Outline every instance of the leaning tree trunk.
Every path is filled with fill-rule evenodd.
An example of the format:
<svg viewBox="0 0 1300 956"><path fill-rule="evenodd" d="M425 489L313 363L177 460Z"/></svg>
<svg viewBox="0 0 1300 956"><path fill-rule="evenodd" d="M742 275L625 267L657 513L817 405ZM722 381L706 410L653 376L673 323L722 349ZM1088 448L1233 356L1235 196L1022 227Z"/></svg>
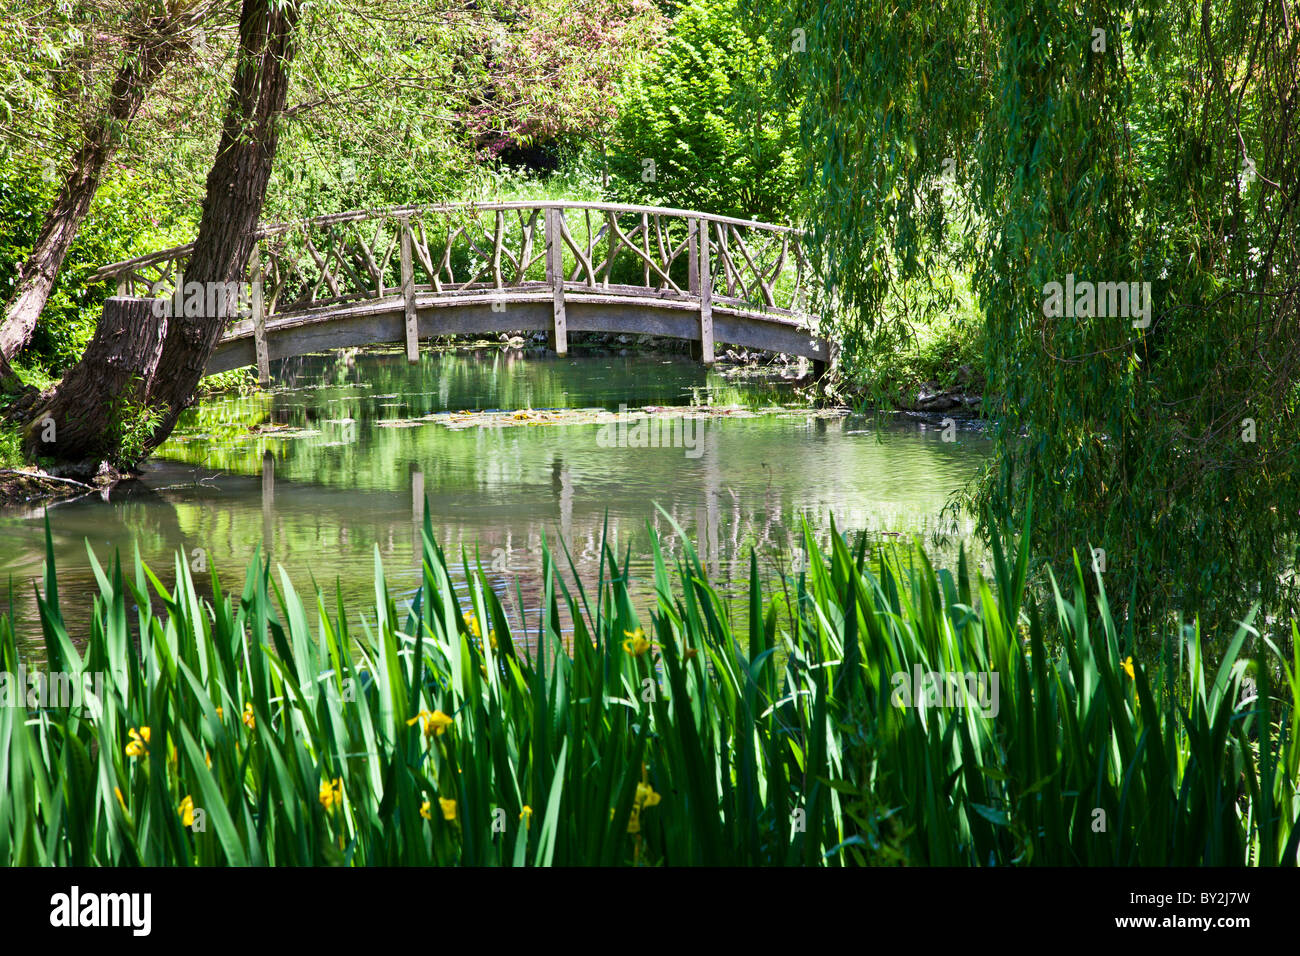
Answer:
<svg viewBox="0 0 1300 956"><path fill-rule="evenodd" d="M24 443L29 457L52 457L65 462L84 462L83 471L93 472L105 457L120 465L120 450L133 422L138 428L161 352L167 321L156 316L152 299L110 298L106 302L94 335L77 365L66 375L55 394L24 427ZM91 394L112 397L108 400L87 403L79 397ZM132 444L142 445L144 436Z"/></svg>
<svg viewBox="0 0 1300 956"><path fill-rule="evenodd" d="M197 240L185 270L185 284L221 282L226 291L242 280L252 250L277 146L279 117L285 107L291 61L295 51L294 35L299 16L299 0L244 0L240 21L240 48L218 153L210 173ZM215 315L174 316L169 323L150 400L163 414L148 448L156 448L171 433L181 412L190 402L224 330L226 317L236 313L237 303L232 296Z"/></svg>
<svg viewBox="0 0 1300 956"><path fill-rule="evenodd" d="M84 131L83 143L74 156L56 202L47 213L33 249L21 268L21 277L0 324L0 384L13 377L9 361L27 345L67 253L89 209L104 172L125 127L134 119L150 87L181 47L177 39L177 22L157 17L135 36L112 86L107 110Z"/></svg>
<svg viewBox="0 0 1300 956"><path fill-rule="evenodd" d="M228 107L214 165L209 173L199 232L185 272L186 287L198 282L205 290L215 281L230 291L243 278L272 169L277 140L276 120L284 108L300 0L244 0L241 12L239 49ZM192 397L224 329L226 316L235 314L238 302L233 296L212 315L174 315L167 320L156 364L145 352L138 353L133 379L150 383L142 402L137 384L128 384L126 402L147 406L160 419L148 440L123 449L118 423L110 420L99 437L77 445L56 443L57 457L76 462L83 460L82 450L91 449L121 465L132 466L165 440ZM100 373L96 366L104 361L104 354L88 351L52 394L28 419L27 435L40 439L39 422L53 416L59 436L59 415L88 417L85 409L102 407L125 409L118 376ZM47 454L45 446L29 444Z"/></svg>

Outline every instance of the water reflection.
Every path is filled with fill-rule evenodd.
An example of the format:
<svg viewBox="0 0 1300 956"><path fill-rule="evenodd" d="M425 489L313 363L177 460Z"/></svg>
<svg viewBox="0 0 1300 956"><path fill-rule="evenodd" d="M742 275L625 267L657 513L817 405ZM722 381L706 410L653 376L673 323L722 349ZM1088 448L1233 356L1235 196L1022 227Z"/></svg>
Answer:
<svg viewBox="0 0 1300 956"><path fill-rule="evenodd" d="M723 416L700 422L698 448L606 447L593 424L452 429L419 416L463 409L616 407L710 402L760 408L792 398L781 383L735 385L691 362L636 356L508 359L495 352L430 354L414 367L397 356L365 354L286 361L278 377L290 386L269 395L218 399L195 408L141 479L118 487L107 502L93 496L49 509L64 612L84 629L86 595L95 589L84 542L104 561L116 547L128 561L134 546L167 584L173 579L172 553L178 549L218 571L226 591L241 587L246 564L260 546L303 594L323 586L331 609L336 584L355 621L373 600L373 565L377 547L391 588L409 596L419 586L419 540L426 507L436 537L454 562L481 563L514 616L537 608L543 540L564 537L577 572L590 587L600 570L600 543L605 530L621 556L630 550L635 592L648 602L653 581L645 527L659 531L669 560L682 553L682 528L717 581L732 592L748 578L750 548L757 549L765 574L799 563L802 518L824 546L833 514L840 531L866 531L878 538L941 530L940 514L950 495L971 477L988 450L985 439L963 432L955 444L914 426L879 428L875 422L802 410ZM0 516L1 573L12 578L19 630L32 635L36 618L30 583L43 569L43 525L40 516Z"/></svg>

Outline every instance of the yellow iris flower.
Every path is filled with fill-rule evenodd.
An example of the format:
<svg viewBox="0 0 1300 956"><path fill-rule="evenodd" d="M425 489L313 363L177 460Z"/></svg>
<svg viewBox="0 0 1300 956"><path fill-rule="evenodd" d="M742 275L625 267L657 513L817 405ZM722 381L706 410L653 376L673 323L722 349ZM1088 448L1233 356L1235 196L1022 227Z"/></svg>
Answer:
<svg viewBox="0 0 1300 956"><path fill-rule="evenodd" d="M150 727L144 726L138 729L130 727L129 732L130 741L125 748L125 755L133 757L142 757L147 755L148 751L147 745L150 740Z"/></svg>
<svg viewBox="0 0 1300 956"><path fill-rule="evenodd" d="M634 631L623 631L626 637L622 645L626 652L638 657L642 656L651 648L651 643L644 635L643 629L639 627Z"/></svg>
<svg viewBox="0 0 1300 956"><path fill-rule="evenodd" d="M453 722L453 718L439 710L432 712L423 709L417 715L406 722L409 727L420 720L424 735L428 737L436 735L442 735Z"/></svg>
<svg viewBox="0 0 1300 956"><path fill-rule="evenodd" d="M642 781L637 784L633 805L630 814L627 832L633 834L640 834L640 814L642 810L656 805L661 802L661 796L654 791L647 781L647 773L644 764Z"/></svg>
<svg viewBox="0 0 1300 956"><path fill-rule="evenodd" d="M319 800L326 811L332 813L335 807L341 805L341 778L336 778L331 782L327 780L320 785Z"/></svg>

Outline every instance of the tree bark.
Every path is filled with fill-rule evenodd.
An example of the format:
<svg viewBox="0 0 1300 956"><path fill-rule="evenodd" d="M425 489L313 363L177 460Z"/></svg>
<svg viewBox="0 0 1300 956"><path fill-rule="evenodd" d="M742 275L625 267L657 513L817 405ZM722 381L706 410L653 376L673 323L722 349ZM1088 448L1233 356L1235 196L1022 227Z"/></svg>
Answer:
<svg viewBox="0 0 1300 956"><path fill-rule="evenodd" d="M114 464L133 465L137 462L121 460L122 424L144 405L161 352L167 321L154 315L155 300L127 298L108 298L92 339L79 363L71 370L48 401L28 421L24 430L24 444L29 457L53 457L65 462L87 462L87 471L93 472L102 458L112 459Z"/></svg>
<svg viewBox="0 0 1300 956"><path fill-rule="evenodd" d="M300 0L244 0L240 20L240 47L218 154L207 180L207 188L197 240L185 271L186 284L219 282L225 284L241 282L250 257L277 146L279 117L285 108ZM150 399L164 414L148 448L156 448L171 433L181 412L189 404L224 329L227 316L236 314L237 303L231 298L217 315L175 316L169 322Z"/></svg>
<svg viewBox="0 0 1300 956"><path fill-rule="evenodd" d="M57 199L47 213L34 247L21 268L21 277L0 324L0 384L10 380L13 374L9 361L27 345L69 249L78 232L125 127L134 119L148 90L181 48L177 21L156 17L134 37L112 87L107 108L84 132L83 143L74 156Z"/></svg>

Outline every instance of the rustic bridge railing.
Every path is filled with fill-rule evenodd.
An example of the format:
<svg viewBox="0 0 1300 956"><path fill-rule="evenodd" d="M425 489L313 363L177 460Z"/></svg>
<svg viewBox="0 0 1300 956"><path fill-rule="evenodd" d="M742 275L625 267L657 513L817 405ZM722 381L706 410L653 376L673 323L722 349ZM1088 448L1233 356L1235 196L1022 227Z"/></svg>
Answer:
<svg viewBox="0 0 1300 956"><path fill-rule="evenodd" d="M723 341L769 347L826 362L827 346L816 334L817 319L807 308L810 271L800 231L790 227L683 210L602 203L552 202L506 202L392 208L343 213L260 228L247 279L252 289L248 313L231 323L209 372L256 362L261 380L269 379L270 341L280 335L279 354L329 340L320 329L289 342L292 329L370 320L373 331L348 331L352 341L369 334L372 341L394 340L392 321L400 315L408 360L417 361L419 335L485 329L493 320L459 323L432 319L435 309L452 305L506 314L514 304L549 305L546 327L551 348L566 354L570 306L587 309L580 328L598 328L593 307L630 307L639 319L628 318L618 327L678 334L696 341L703 362L714 361L715 321L723 321ZM191 244L103 267L94 278L116 282L119 296L169 297L181 283ZM495 319L499 331L526 328L515 315ZM670 322L650 315L651 308L676 313ZM694 316L688 328L681 321L683 311Z"/></svg>

